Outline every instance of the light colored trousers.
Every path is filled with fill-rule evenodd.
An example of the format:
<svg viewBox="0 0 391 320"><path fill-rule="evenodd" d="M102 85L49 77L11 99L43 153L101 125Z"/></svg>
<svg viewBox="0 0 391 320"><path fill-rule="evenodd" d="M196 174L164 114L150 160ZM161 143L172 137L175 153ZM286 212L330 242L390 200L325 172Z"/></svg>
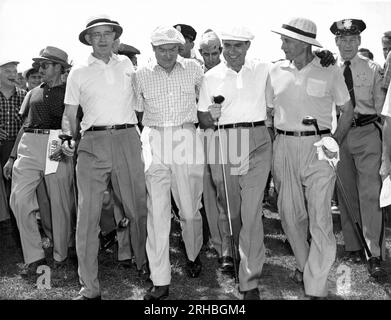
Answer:
<svg viewBox="0 0 391 320"><path fill-rule="evenodd" d="M240 261L239 272L240 291L247 291L253 289L258 286L264 262L266 258L265 253L263 224L262 219L262 205L264 190L271 167L272 151L270 136L265 126L259 126L254 128L226 129L220 129L227 184L227 188L233 233L235 244L239 246ZM210 165L213 180L216 186L218 201L219 213L227 218L227 208L222 165L219 149L219 138L217 129L213 134L209 149L208 158ZM231 253L229 224L225 224L224 228L219 230L223 238L222 251Z"/></svg>
<svg viewBox="0 0 391 320"><path fill-rule="evenodd" d="M15 216L20 234L22 247L25 263L31 263L36 261L45 257L41 242L41 237L38 228L35 211L39 209L36 193L36 190L43 178L46 184L51 207L52 217L53 256L56 261L64 261L67 257L68 246L71 242L71 214L73 211L74 202L73 181L73 164L72 159L67 159L60 161L56 173L44 175L48 135L42 134L24 133L20 141L18 148L18 156L13 166L10 202L11 208Z"/></svg>
<svg viewBox="0 0 391 320"><path fill-rule="evenodd" d="M338 165L338 173L341 179L351 207L362 228L365 240L371 252L374 257L385 256L384 233L384 227L381 208L379 202L380 193L382 181L379 172L381 161L381 144L380 133L373 123L365 126L351 128L343 142L340 149L340 156L341 160ZM345 246L345 250L350 251L354 251L363 249L353 224L347 213L347 206L338 183L337 185L338 198L341 217L341 222Z"/></svg>
<svg viewBox="0 0 391 320"><path fill-rule="evenodd" d="M210 237L213 247L217 252L219 257L226 256L231 256L230 249L226 242L223 242L223 238L229 231L228 219L226 213L220 214L220 212L217 197L216 187L213 181L210 167L207 162L207 157L205 157L205 162L203 184L203 200L210 233ZM209 152L210 143L211 139L214 135L214 130L210 129L203 131L204 143L204 153L206 156Z"/></svg>
<svg viewBox="0 0 391 320"><path fill-rule="evenodd" d="M304 287L307 295L322 297L328 294L327 278L336 254L336 241L334 236L331 209L331 199L335 183L335 173L327 161L318 159L314 143L320 140L319 136L295 137L278 134L274 143L273 152L273 176L278 195L278 208L282 223L282 226L294 253L299 270L303 272ZM308 241L308 230L311 236L311 242Z"/></svg>
<svg viewBox="0 0 391 320"><path fill-rule="evenodd" d="M102 208L104 193L107 189L110 179L113 187L114 196L119 199L126 217L130 220L130 236L136 259L137 268L141 268L146 261L145 243L146 239L146 220L147 216L145 179L141 157L141 143L137 129L133 127L128 129L96 131L87 131L81 139L78 149L78 154L76 170L79 198L76 231L76 247L79 265L78 269L79 277L82 287L80 294L92 298L100 295L100 287L98 278L99 224Z"/></svg>
<svg viewBox="0 0 391 320"><path fill-rule="evenodd" d="M194 124L187 124L180 126L161 128L151 128L149 139L152 155L152 162L146 173L148 213L147 227L148 225L147 251L152 280L155 286L169 285L171 281L171 268L169 256L169 236L171 224L171 191L179 211L182 236L185 246L188 260L194 261L200 252L203 243L202 220L200 212L203 181L204 158L202 141L196 131Z"/></svg>

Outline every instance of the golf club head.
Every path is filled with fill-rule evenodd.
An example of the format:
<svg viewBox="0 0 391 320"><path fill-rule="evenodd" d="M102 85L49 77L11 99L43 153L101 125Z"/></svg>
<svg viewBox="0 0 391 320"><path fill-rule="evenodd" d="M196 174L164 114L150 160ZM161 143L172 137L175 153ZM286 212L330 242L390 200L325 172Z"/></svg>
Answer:
<svg viewBox="0 0 391 320"><path fill-rule="evenodd" d="M311 116L305 116L302 121L302 124L307 125L316 125L317 123L317 119L316 119Z"/></svg>
<svg viewBox="0 0 391 320"><path fill-rule="evenodd" d="M224 96L220 95L216 96L213 97L213 102L217 104L219 104L223 103L224 99L225 100Z"/></svg>

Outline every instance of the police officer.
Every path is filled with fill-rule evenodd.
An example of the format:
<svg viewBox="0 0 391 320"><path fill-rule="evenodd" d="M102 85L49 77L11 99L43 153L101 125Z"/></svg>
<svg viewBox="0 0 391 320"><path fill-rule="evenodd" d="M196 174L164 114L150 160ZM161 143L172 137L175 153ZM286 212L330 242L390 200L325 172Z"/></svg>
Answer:
<svg viewBox="0 0 391 320"><path fill-rule="evenodd" d="M352 19L346 19L332 23L330 30L335 36L335 41L339 50L338 65L343 71L354 109L354 117L351 128L340 146L340 162L338 166L338 172L353 210L352 214L356 214L358 219L361 223L366 243L371 251L372 257L368 257L368 268L370 275L376 278L382 275L384 271L380 264L380 259L384 254L382 218L382 213L379 203L381 180L380 175L378 174L381 162L381 132L379 128L379 120L384 100L384 94L381 88L382 79L380 66L372 61L357 54L361 41L361 32L365 30L366 26L362 20ZM346 251L350 262L360 263L362 255L362 246L356 233L352 222L347 213L348 207L338 185L338 198L340 202L341 221Z"/></svg>

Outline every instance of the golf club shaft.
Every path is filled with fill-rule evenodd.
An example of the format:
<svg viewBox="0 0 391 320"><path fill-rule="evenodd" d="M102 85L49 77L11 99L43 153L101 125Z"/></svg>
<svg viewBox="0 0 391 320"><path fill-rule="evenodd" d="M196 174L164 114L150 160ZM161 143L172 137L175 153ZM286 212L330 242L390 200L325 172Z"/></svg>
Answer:
<svg viewBox="0 0 391 320"><path fill-rule="evenodd" d="M359 237L360 241L363 246L368 257L371 258L372 256L371 252L366 242L364 237L363 232L359 223L354 215L353 210L348 200L347 194L344 188L341 180L337 172L337 170L335 166L331 163L337 179L338 184L339 182L340 189L342 194L348 210L347 211L349 217L353 223L354 226L358 237Z"/></svg>
<svg viewBox="0 0 391 320"><path fill-rule="evenodd" d="M230 233L231 248L234 264L235 282L238 283L239 281L238 277L237 262L236 247L233 235L233 231L232 227L231 216L229 201L227 186L225 168L225 163L223 155L223 151L222 147L221 136L220 130L219 121L217 121L218 134L219 140L220 158L222 165L223 177L224 187L226 199L227 210Z"/></svg>

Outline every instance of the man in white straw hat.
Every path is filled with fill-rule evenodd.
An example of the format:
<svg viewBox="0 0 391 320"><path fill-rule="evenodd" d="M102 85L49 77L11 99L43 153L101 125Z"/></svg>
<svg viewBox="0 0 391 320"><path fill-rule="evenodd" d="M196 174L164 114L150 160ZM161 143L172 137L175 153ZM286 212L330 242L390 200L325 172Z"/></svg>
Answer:
<svg viewBox="0 0 391 320"><path fill-rule="evenodd" d="M10 204L16 218L19 229L24 259L26 266L22 271L22 275L27 276L36 275L36 269L39 264L46 264L45 254L42 246L36 218L36 212L39 208L37 203L36 190L41 181L45 180L48 195L50 200L53 243L54 268L66 265L68 254L68 246L71 242L71 215L74 203L73 178L73 160L66 157L56 159L53 170L48 171L49 163L51 163L50 150L61 150L60 145L57 146L58 130L60 130L64 106L65 85L61 82L61 75L64 70L69 67L68 56L64 50L48 45L41 53L39 57L32 59L38 64L43 83L37 87L29 91L23 102L22 108L26 119L15 143L18 149L17 156L12 169L12 184L10 200Z"/></svg>
<svg viewBox="0 0 391 320"><path fill-rule="evenodd" d="M324 297L328 295L327 278L335 258L336 248L331 212L331 199L335 182L335 174L328 161L318 159L317 148L313 145L321 139L322 144L326 138L337 150L349 129L353 113L349 95L345 85L342 73L335 65L325 68L321 66L320 59L312 53L312 46L322 47L316 38L317 29L314 22L305 18L294 18L274 32L281 35L282 47L287 59L276 63L271 68L266 94L269 108L274 108L274 126L277 132L273 152L273 175L278 194L278 208L284 230L296 258L297 268L291 277L294 281L304 285L306 295L313 297ZM333 103L340 107L341 113L335 133L331 137L332 109ZM303 124L303 119L309 116L316 120L319 129ZM324 151L329 157L333 156L324 145ZM312 240L308 241L308 229Z"/></svg>
<svg viewBox="0 0 391 320"><path fill-rule="evenodd" d="M136 71L134 84L138 103L138 111L144 112L143 119L144 128L141 136L148 194L148 225L147 251L150 267L153 286L144 297L145 300L159 300L164 299L168 296L171 279L171 269L169 257L169 236L171 220L171 191L178 207L181 220L182 235L187 255L186 269L188 276L194 278L199 276L202 267L199 254L203 243L202 226L202 220L199 210L201 206L204 160L202 142L196 131L195 125L197 118L196 98L203 76L202 67L193 59L182 59L178 57L180 45L185 44L185 39L177 29L169 26L161 26L152 31L151 42L156 60Z"/></svg>
<svg viewBox="0 0 391 320"><path fill-rule="evenodd" d="M266 115L265 89L269 66L267 64L247 59L246 55L254 38L253 34L245 27L233 27L221 33L224 61L207 72L201 87L198 109L200 123L213 130L208 150L208 164L210 168L213 181L217 189L219 214L230 218L232 227L232 236L228 227L219 230L222 235L222 255L231 259L239 250L240 255L239 276L240 290L246 300L260 299L258 287L263 265L266 259L262 218L262 203L266 182L270 171L272 152L270 135L265 125ZM216 96L224 96L224 102L213 101ZM235 245L231 248L230 237L233 236ZM221 146L223 158L217 154ZM236 154L240 159L231 157ZM224 167L226 180L222 171Z"/></svg>
<svg viewBox="0 0 391 320"><path fill-rule="evenodd" d="M132 88L131 79L134 69L128 57L113 54L113 43L122 34L122 27L115 21L106 16L92 17L78 37L82 43L92 47L92 53L89 57L86 65L76 66L71 69L68 77L65 98L65 108L62 131L76 139L77 111L79 104L83 112L81 123L81 138L78 148L76 171L78 190L78 201L76 236L76 247L79 265L78 272L82 287L76 300L101 299L101 292L98 277L99 223L104 195L110 181L116 198L121 204L126 217L130 220L130 238L140 276L145 279L149 274L145 249L146 235L146 219L147 215L145 178L141 158L141 145L137 126L137 119L134 109L134 94ZM66 143L61 144L66 154L72 156L75 149L73 139L70 146Z"/></svg>

